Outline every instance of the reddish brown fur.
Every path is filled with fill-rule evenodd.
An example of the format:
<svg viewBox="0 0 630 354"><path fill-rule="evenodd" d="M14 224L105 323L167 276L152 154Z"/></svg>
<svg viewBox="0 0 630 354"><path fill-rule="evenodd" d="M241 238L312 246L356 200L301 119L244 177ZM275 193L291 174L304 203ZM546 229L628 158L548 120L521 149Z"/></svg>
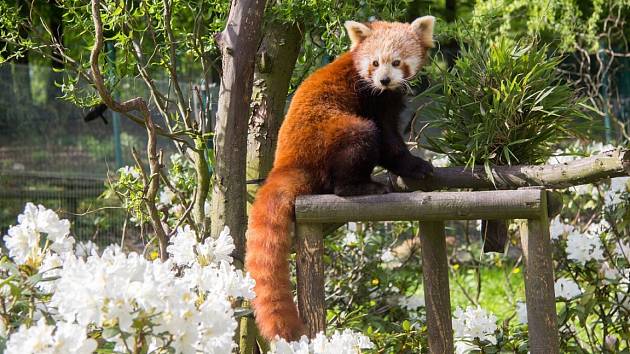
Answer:
<svg viewBox="0 0 630 354"><path fill-rule="evenodd" d="M361 46L342 55L330 64L318 70L303 82L295 94L281 129L273 168L257 195L250 214L247 245L246 267L256 281L254 307L257 321L261 334L270 339L277 335L290 340L298 338L304 331L293 299L289 273L288 257L291 245L290 229L293 221L293 208L295 196L305 194L334 192L343 195L386 192L384 187L371 181L370 174L377 163L402 175L421 177L431 169L426 162L410 155L396 130L398 116L403 107L402 92L389 90L379 93L362 89L356 65ZM392 24L398 26L410 26L405 24Z"/></svg>

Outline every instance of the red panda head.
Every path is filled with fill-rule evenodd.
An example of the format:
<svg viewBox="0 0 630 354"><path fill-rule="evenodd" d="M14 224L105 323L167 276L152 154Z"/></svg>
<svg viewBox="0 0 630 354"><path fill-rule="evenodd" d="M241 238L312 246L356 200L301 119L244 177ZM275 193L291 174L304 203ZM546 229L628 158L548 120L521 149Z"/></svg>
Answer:
<svg viewBox="0 0 630 354"><path fill-rule="evenodd" d="M371 88L381 91L389 89L395 89L403 85L417 73L424 63L427 56L428 49L433 47L433 31L435 19L433 16L422 16L411 23L385 22L380 21L364 24L352 20L344 23L352 43L351 49L355 66L362 79L368 83Z"/></svg>

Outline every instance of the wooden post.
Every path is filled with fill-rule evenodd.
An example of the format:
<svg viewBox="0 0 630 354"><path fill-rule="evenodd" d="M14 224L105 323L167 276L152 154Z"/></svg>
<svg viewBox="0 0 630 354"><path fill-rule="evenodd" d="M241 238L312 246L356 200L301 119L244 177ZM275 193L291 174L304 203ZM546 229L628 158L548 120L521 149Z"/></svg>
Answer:
<svg viewBox="0 0 630 354"><path fill-rule="evenodd" d="M540 217L536 219L528 219L527 224L523 223L520 229L522 246L526 269L525 276L526 300L528 323L530 353L535 354L559 354L559 344L554 289L554 276L547 210L547 195L545 190L541 188L541 200L544 206Z"/></svg>
<svg viewBox="0 0 630 354"><path fill-rule="evenodd" d="M314 338L317 333L325 330L326 318L323 258L324 253L323 236L323 224L308 224L296 223L296 244L297 258L296 262L297 268L297 287L298 307L300 316L306 325L307 334L310 338Z"/></svg>
<svg viewBox="0 0 630 354"><path fill-rule="evenodd" d="M421 249L423 266L423 279L427 318L429 350L431 354L453 353L453 337L450 302L450 297L444 226L443 221L437 222L420 222Z"/></svg>

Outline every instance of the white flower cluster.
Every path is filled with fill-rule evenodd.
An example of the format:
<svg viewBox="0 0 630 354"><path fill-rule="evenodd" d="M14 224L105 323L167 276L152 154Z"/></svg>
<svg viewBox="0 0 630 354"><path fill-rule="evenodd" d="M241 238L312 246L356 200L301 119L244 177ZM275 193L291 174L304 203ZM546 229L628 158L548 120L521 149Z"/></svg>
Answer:
<svg viewBox="0 0 630 354"><path fill-rule="evenodd" d="M392 269L400 267L402 264L401 260L398 258L396 254L389 249L387 249L382 253L380 258L383 263L383 267L386 269Z"/></svg>
<svg viewBox="0 0 630 354"><path fill-rule="evenodd" d="M450 163L450 162L449 158L447 154L440 154L436 153L431 159L431 164L435 167L448 167Z"/></svg>
<svg viewBox="0 0 630 354"><path fill-rule="evenodd" d="M31 203L27 203L23 213L18 216L18 224L9 228L8 233L3 239L11 257L16 264L28 264L36 268L40 265L47 251L51 251L61 255L72 251L75 241L73 237L69 236L70 230L70 222L67 220L60 220L57 214L41 205L37 206ZM42 240L42 234L46 234L45 242L45 246L41 248Z"/></svg>
<svg viewBox="0 0 630 354"><path fill-rule="evenodd" d="M610 144L604 144L600 142L594 142L587 146L582 146L578 143L575 145L565 150L561 149L556 150L552 157L548 158L547 164L563 164L583 157L606 152L614 150L616 147Z"/></svg>
<svg viewBox="0 0 630 354"><path fill-rule="evenodd" d="M118 171L121 176L129 176L133 179L139 179L141 176L140 171L137 167L133 166L125 166L120 168L119 167Z"/></svg>
<svg viewBox="0 0 630 354"><path fill-rule="evenodd" d="M582 291L579 286L576 282L570 279L566 278L560 278L555 282L554 286L555 298L563 298L569 300L581 295Z"/></svg>
<svg viewBox="0 0 630 354"><path fill-rule="evenodd" d="M479 307L467 307L465 311L458 307L453 315L452 324L454 333L455 345L455 351L459 354L467 353L475 351L480 349L472 342L477 338L481 341L486 341L496 345L497 340L495 335L497 318L494 314L490 313Z"/></svg>
<svg viewBox="0 0 630 354"><path fill-rule="evenodd" d="M34 325L29 328L23 325L20 328L6 343L5 353L21 353L64 354L72 353L75 354L89 354L94 352L97 347L97 342L90 338L86 339L87 335L85 327L70 323L64 322L59 322L54 326L46 324L43 318Z"/></svg>
<svg viewBox="0 0 630 354"><path fill-rule="evenodd" d="M400 306L408 311L416 311L420 308L425 306L425 300L423 295L417 294L415 294L411 296L404 296L399 298L398 302Z"/></svg>
<svg viewBox="0 0 630 354"><path fill-rule="evenodd" d="M87 242L76 247L82 258L68 251L74 241L69 235L69 222L58 218L51 210L28 204L18 223L4 239L12 260L19 264L30 262L40 272L55 276L55 280L36 284L52 294L50 300L40 305L34 319L42 319L28 328L24 325L9 335L5 353L87 353L95 350L97 342L88 338L88 332L100 332L105 341L113 344L116 352L128 352L140 343L145 343L147 352L173 350L177 353L230 353L234 346L233 337L237 324L230 300L239 297L252 300L254 283L250 276L232 267L230 254L235 246L227 228L216 240L212 239L199 243L190 227L181 228L167 247L175 256L167 261L150 261L135 253L124 254L119 246L109 246L99 256L94 245ZM40 233L46 233L51 252L45 254L39 243ZM55 322L44 323L45 318Z"/></svg>
<svg viewBox="0 0 630 354"><path fill-rule="evenodd" d="M211 263L232 262L232 257L229 255L234 251L235 247L228 227L226 226L217 239L210 238L206 238L203 243L198 243L195 231L188 225L178 228L176 236L172 238L167 250L176 264L182 266L189 266L195 263L203 265L207 265Z"/></svg>
<svg viewBox="0 0 630 354"><path fill-rule="evenodd" d="M565 223L561 220L560 216L558 216L551 220L550 225L550 237L552 240L556 240L560 239L561 236L569 232L572 228L571 226Z"/></svg>
<svg viewBox="0 0 630 354"><path fill-rule="evenodd" d="M591 260L598 261L602 261L605 259L603 254L602 243L599 236L599 233L588 232L584 234L577 232L577 230L573 230L568 236L567 241L567 246L566 250L568 259L584 265Z"/></svg>
<svg viewBox="0 0 630 354"><path fill-rule="evenodd" d="M522 324L527 324L528 322L527 311L527 307L525 302L520 301L516 303L516 312L518 319L518 321Z"/></svg>
<svg viewBox="0 0 630 354"><path fill-rule="evenodd" d="M50 305L58 309L60 318L68 322L77 322L80 326L112 327L116 329L113 336L104 339L115 343L116 350L123 351L128 348L141 336L148 337L151 350L172 347L179 353L210 352L229 352L233 345L232 338L236 325L228 294L224 289L213 288L213 294L188 282L189 272L199 272L199 268L186 269L183 277L178 277L171 262L149 261L135 253L124 254L118 246L106 248L102 256L90 256L85 261L77 258L67 260L64 264ZM137 328L137 322L153 328L148 336L144 327Z"/></svg>
<svg viewBox="0 0 630 354"><path fill-rule="evenodd" d="M362 349L370 349L374 347L373 343L365 336L359 333L347 329L342 332L335 331L332 336L327 337L322 333L318 333L314 339L310 340L304 335L299 341L292 342L288 342L283 339L277 339L271 343L271 350L268 354L360 354Z"/></svg>
<svg viewBox="0 0 630 354"><path fill-rule="evenodd" d="M606 232L611 227L604 219L598 223L593 223L582 233L576 228L561 221L560 217L556 217L550 224L550 235L552 240L558 240L562 235L567 234L567 243L566 250L568 259L577 263L583 265L592 260L598 262L605 260L604 251L604 246L600 237L601 234Z"/></svg>

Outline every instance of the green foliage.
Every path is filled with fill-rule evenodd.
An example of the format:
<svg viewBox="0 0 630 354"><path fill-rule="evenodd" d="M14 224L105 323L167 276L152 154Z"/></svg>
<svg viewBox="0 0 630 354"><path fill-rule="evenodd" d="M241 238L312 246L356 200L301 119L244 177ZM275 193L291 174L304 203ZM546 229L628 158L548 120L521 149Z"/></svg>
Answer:
<svg viewBox="0 0 630 354"><path fill-rule="evenodd" d="M349 41L343 25L346 20L353 20L367 22L371 20L402 21L409 21L408 14L414 0L372 0L359 2L350 0L336 1L337 0L311 1L292 0L294 1L278 1L268 11L268 18L293 23L298 23L305 33L302 50L298 58L291 84L293 90L314 70L330 61L336 56L349 49Z"/></svg>
<svg viewBox="0 0 630 354"><path fill-rule="evenodd" d="M488 168L492 164L535 164L543 162L550 156L554 146L566 138L582 136L589 118L585 111L585 99L576 97L574 89L562 81L556 69L563 58L549 53L549 47L532 41L511 45L508 41L500 40L491 44L479 34L467 34L457 38L462 51L453 68L449 70L440 68L439 63L433 65L441 75L440 82L420 96L433 98L434 103L426 107L420 112L421 116L430 120L433 126L442 129L441 137L428 137L429 149L448 155L453 164L472 166L482 164Z"/></svg>
<svg viewBox="0 0 630 354"><path fill-rule="evenodd" d="M427 328L422 315L422 305L408 310L401 307L400 303L410 296L417 296L422 285L418 280L421 273L421 264L417 236L418 224L413 222L382 224L373 223L359 224L356 231L341 230L333 237L327 237L325 241L327 250L325 258L327 274L326 288L329 326L336 328L351 328L360 330L371 338L381 353L417 353L420 347L426 347L426 332Z"/></svg>
<svg viewBox="0 0 630 354"><path fill-rule="evenodd" d="M578 46L585 48L590 52L595 52L600 46L598 34L605 31L604 23L607 14L622 13L630 9L630 3L626 0L617 1L595 0L590 1L562 0L542 0L538 1L520 0L500 0L496 1L478 1L472 13L471 24L475 30L483 30L485 35L493 39L504 38L510 38L516 40L524 36L541 36L546 43L554 43L554 47L563 52L571 52Z"/></svg>
<svg viewBox="0 0 630 354"><path fill-rule="evenodd" d="M43 289L59 277L52 276L50 271L43 272L39 272L31 265L26 264L18 265L13 263L6 255L0 256L0 288L2 292L0 296L0 325L5 333L15 330L22 324L30 325L36 322L37 307L39 303L50 299L51 294ZM4 350L5 340L4 336L0 336L0 351ZM53 271L58 268L52 268Z"/></svg>

